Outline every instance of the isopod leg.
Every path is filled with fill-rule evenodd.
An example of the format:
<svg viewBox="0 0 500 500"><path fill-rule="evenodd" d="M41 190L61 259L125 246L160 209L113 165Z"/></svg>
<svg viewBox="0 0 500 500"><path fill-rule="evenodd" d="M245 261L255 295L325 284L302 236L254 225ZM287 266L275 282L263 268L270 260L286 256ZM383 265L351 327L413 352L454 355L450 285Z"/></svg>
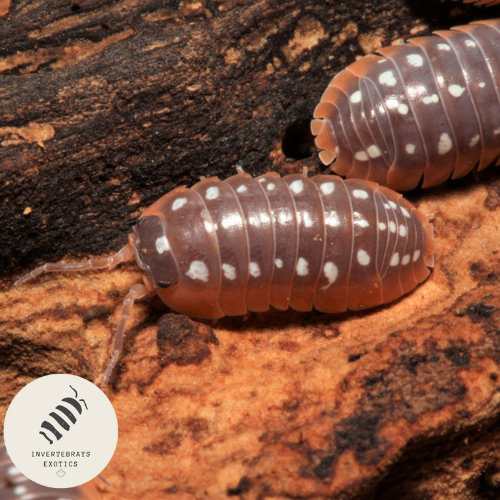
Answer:
<svg viewBox="0 0 500 500"><path fill-rule="evenodd" d="M132 246L128 244L117 253L107 258L95 259L90 259L86 262L76 263L47 263L24 275L15 282L13 286L16 286L24 283L31 279L35 278L42 274L50 272L63 272L80 271L92 269L102 269L106 268L110 269L123 262L130 260L134 255Z"/></svg>
<svg viewBox="0 0 500 500"><path fill-rule="evenodd" d="M131 287L124 300L121 311L121 317L116 330L115 339L112 356L111 357L100 385L102 388L106 385L117 362L123 348L123 342L126 323L130 316L131 310L135 301L142 298L147 295L150 291L145 285L137 284Z"/></svg>

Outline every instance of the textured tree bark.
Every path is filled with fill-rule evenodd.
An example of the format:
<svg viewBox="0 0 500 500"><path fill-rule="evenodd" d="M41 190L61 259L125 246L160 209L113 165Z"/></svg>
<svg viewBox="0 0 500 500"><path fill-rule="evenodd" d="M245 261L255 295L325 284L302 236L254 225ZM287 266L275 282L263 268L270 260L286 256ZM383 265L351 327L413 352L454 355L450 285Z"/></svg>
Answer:
<svg viewBox="0 0 500 500"><path fill-rule="evenodd" d="M499 11L428 0L423 2L294 0L88 1L38 1L0 2L0 270L0 415L15 395L30 380L50 373L70 372L97 382L107 362L123 296L142 277L132 263L110 272L47 276L12 289L13 278L42 262L99 255L117 250L126 240L130 226L147 206L175 186L193 184L202 176L228 177L238 164L252 174L297 172L305 165L318 174L321 170L307 125L326 83L343 67L380 46L480 18L499 16ZM213 327L166 311L157 299L144 300L134 308L124 354L107 392L117 411L120 427L118 450L104 474L113 487L101 492L103 498L260 498L497 498L500 494L500 284L500 176L494 168L430 190L406 195L426 213L436 214L437 266L427 282L396 303L370 311L332 316L315 313L275 312L223 320Z"/></svg>

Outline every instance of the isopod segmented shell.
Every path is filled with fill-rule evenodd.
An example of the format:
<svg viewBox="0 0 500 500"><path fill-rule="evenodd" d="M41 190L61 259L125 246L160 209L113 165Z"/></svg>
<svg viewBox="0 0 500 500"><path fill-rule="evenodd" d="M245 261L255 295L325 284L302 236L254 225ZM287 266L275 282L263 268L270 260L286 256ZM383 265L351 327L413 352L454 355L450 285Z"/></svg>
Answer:
<svg viewBox="0 0 500 500"><path fill-rule="evenodd" d="M332 80L316 108L311 126L321 160L337 173L350 178L367 179L399 191L414 189L423 175L423 188L436 185L451 177L456 178L466 175L478 163L478 171L487 168L500 154L500 20L490 20L454 28L450 31L437 31L435 36L409 39L408 44L381 48L376 55L365 56L349 66Z"/></svg>
<svg viewBox="0 0 500 500"><path fill-rule="evenodd" d="M211 319L269 310L270 305L282 311L291 307L299 311L317 310L330 313L369 308L392 301L411 290L427 277L434 262L434 244L432 228L426 217L396 192L365 180L345 180L333 175L308 176L295 174L281 178L277 173L268 173L255 179L244 172L222 181L216 178L205 179L190 188L180 187L162 197L144 212L129 237L129 244L112 257L74 264L47 264L20 278L15 284L20 284L45 272L109 268L133 257L144 272L144 285L134 284L125 298L116 334L114 351L102 382L106 383L122 349L125 326L134 301L154 291L173 309L190 316Z"/></svg>
<svg viewBox="0 0 500 500"><path fill-rule="evenodd" d="M227 315L241 315L249 311L267 311L270 306L283 310L289 307L301 311L317 310L330 313L371 307L392 301L411 290L428 275L427 265L432 265L434 249L431 226L426 217L395 192L367 181L342 179L332 175L311 177L295 174L281 178L277 173L269 173L255 179L247 174L239 174L222 181L215 178L204 179L192 188L178 188L163 197L144 212L132 238L137 261L164 302L177 311L196 317L217 318ZM159 281L171 283L164 289ZM147 236L142 228L148 223ZM156 243L151 250L151 239ZM158 229L151 233L154 224Z"/></svg>

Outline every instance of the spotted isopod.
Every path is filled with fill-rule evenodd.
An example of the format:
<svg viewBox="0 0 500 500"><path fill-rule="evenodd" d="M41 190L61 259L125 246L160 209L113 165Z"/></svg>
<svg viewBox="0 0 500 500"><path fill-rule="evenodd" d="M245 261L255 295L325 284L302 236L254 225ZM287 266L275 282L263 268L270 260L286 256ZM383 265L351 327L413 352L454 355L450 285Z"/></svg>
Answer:
<svg viewBox="0 0 500 500"><path fill-rule="evenodd" d="M500 19L456 27L449 31L437 31L435 36L409 39L408 44L382 48L377 51L379 55L365 56L349 66L332 80L316 108L311 126L321 161L338 174L351 178L366 179L399 191L414 189L423 177L422 187L427 188L443 182L450 177L454 179L465 175L477 165L479 171L487 167L500 156Z"/></svg>
<svg viewBox="0 0 500 500"><path fill-rule="evenodd" d="M267 311L271 305L280 310L310 311L313 307L322 312L332 313L374 307L394 300L411 290L427 277L434 262L434 245L432 227L427 218L400 195L372 182L361 180L345 180L333 175L321 175L310 178L302 174L294 174L281 178L277 173L268 173L255 179L244 172L222 181L214 177L202 180L191 188L180 187L163 196L144 212L129 237L129 243L113 256L75 264L47 264L20 278L17 285L46 272L110 268L133 257L144 272L144 284L133 285L124 300L121 319L118 325L113 353L102 382L106 383L122 349L125 325L134 301L154 291L172 309L194 317L214 319L245 314L249 311Z"/></svg>

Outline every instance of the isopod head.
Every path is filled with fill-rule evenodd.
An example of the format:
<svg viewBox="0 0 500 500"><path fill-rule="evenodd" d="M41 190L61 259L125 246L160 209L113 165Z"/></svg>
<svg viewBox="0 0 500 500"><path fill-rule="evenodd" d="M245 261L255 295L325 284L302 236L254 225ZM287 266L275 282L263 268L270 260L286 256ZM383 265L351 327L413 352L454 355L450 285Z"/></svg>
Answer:
<svg viewBox="0 0 500 500"><path fill-rule="evenodd" d="M130 243L134 250L135 259L138 265L144 272L144 280L149 289L168 288L178 283L179 279L179 268L168 241L164 223L160 215L150 215L141 218L136 226L133 227L133 232L129 236Z"/></svg>

